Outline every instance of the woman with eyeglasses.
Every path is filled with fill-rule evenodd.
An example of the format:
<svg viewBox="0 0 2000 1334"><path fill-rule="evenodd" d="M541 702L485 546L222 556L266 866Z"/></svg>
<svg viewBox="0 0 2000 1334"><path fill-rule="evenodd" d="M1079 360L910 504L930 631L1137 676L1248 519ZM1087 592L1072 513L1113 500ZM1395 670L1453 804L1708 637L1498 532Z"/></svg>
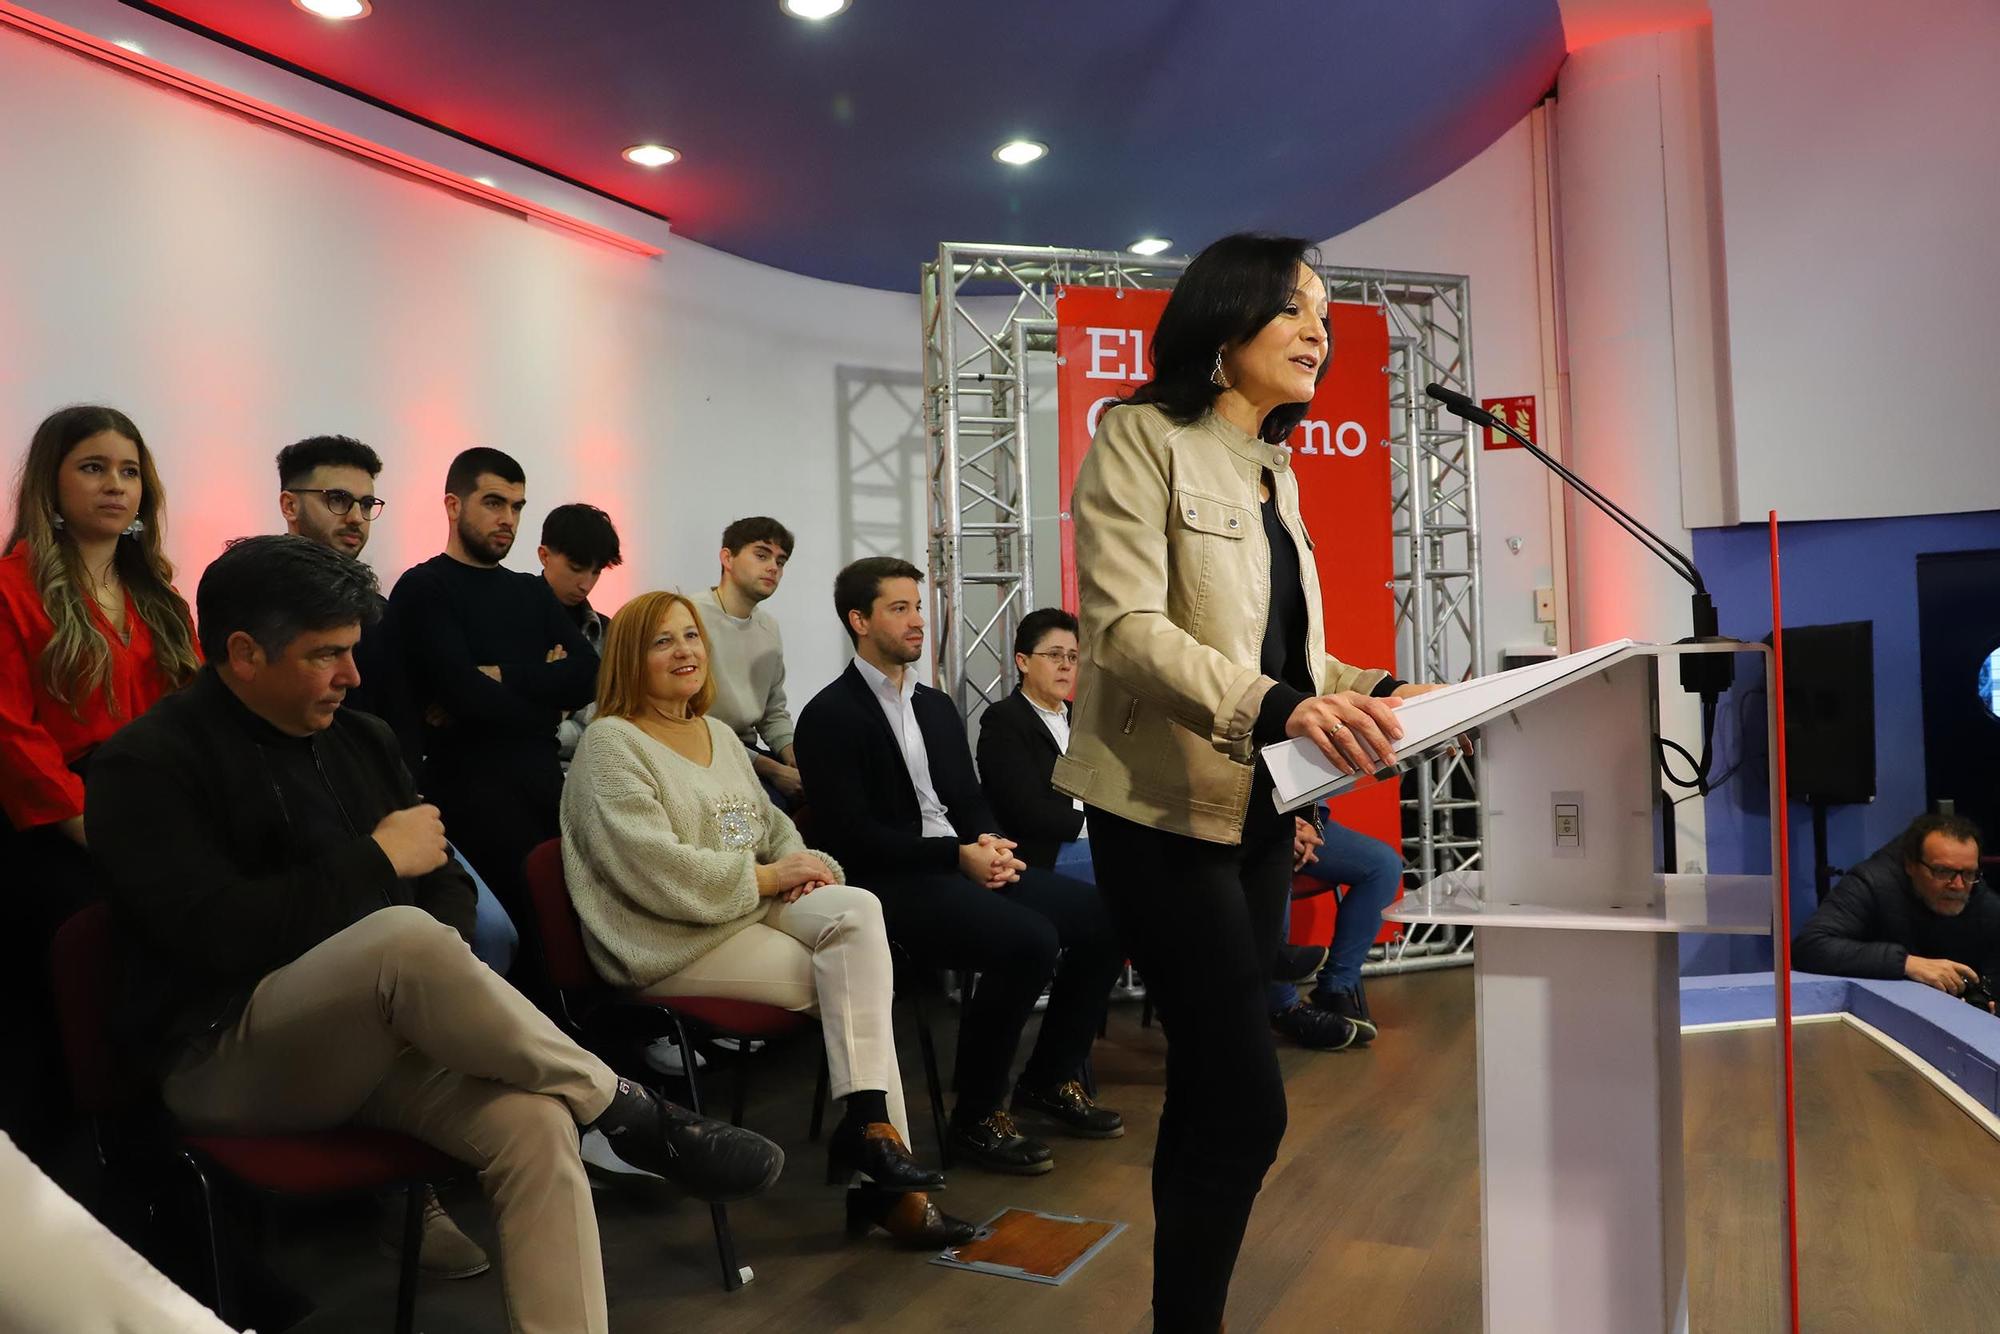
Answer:
<svg viewBox="0 0 2000 1334"><path fill-rule="evenodd" d="M59 1117L61 1078L46 980L48 945L61 921L97 895L86 849L83 770L92 751L118 729L192 678L201 663L187 603L172 585L173 570L163 551L165 497L149 451L132 420L108 406L74 406L53 413L37 428L17 477L12 531L0 563L0 808L10 829L3 851L9 889L0 896L0 934L8 943L0 963L10 995L0 995L0 1023L18 1023L29 1064L0 1083L0 1122L33 1157Z"/></svg>
<svg viewBox="0 0 2000 1334"><path fill-rule="evenodd" d="M1054 868L1061 857L1063 873L1092 880L1087 850L1078 856L1075 847L1086 831L1082 802L1054 790L1050 780L1056 761L1068 748L1070 731L1068 699L1075 683L1080 653L1076 618L1061 608L1042 608L1024 616L1016 635L1014 661L1020 679L1015 691L986 710L980 719L977 761L982 787L1003 833L1018 844L1017 855L1031 867Z"/></svg>

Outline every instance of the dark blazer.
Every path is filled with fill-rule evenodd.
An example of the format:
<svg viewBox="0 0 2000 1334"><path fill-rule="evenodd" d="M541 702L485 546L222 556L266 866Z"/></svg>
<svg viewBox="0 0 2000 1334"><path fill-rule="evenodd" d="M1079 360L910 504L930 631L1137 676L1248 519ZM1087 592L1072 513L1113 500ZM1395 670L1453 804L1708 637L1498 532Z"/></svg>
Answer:
<svg viewBox="0 0 2000 1334"><path fill-rule="evenodd" d="M127 948L124 1035L168 1057L173 1041L233 1022L259 980L353 923L386 906L414 904L471 938L475 896L471 881L454 861L416 880L401 880L370 833L385 815L420 801L388 726L372 715L339 710L331 726L311 739L312 756L348 827L348 836L312 855L302 848L264 748L287 740L236 699L212 668L117 733L95 753L87 780L85 816L91 850Z"/></svg>
<svg viewBox="0 0 2000 1334"><path fill-rule="evenodd" d="M837 858L852 881L866 887L871 873L957 872L959 846L999 830L978 783L962 720L947 694L918 683L911 702L925 746L933 783L957 835L924 838L918 801L902 752L877 699L853 663L807 704L798 716L794 747L812 816L814 842Z"/></svg>
<svg viewBox="0 0 2000 1334"><path fill-rule="evenodd" d="M1890 979L1902 979L1907 956L1950 959L1971 967L1984 977L2000 971L2000 897L1986 884L1975 888L1959 915L1947 917L1933 913L1919 897L1903 864L1899 839L1870 856L1844 876L1813 914L1794 942L1794 964L1801 970L1828 975Z"/></svg>
<svg viewBox="0 0 2000 1334"><path fill-rule="evenodd" d="M981 718L977 757L982 788L1000 823L1000 832L1018 843L1018 856L1030 866L1052 867L1060 846L1079 837L1085 818L1071 797L1052 788L1051 775L1060 752L1055 739L1029 699L1018 689L986 710Z"/></svg>

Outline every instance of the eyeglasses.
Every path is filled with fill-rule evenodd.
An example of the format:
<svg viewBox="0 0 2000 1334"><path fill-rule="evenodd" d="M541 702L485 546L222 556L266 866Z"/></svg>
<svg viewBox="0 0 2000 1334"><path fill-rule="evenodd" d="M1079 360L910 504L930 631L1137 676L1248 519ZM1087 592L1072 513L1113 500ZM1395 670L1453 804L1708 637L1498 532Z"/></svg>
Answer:
<svg viewBox="0 0 2000 1334"><path fill-rule="evenodd" d="M1044 658L1055 664L1076 665L1080 660L1080 652L1073 650L1047 650L1034 652L1031 656Z"/></svg>
<svg viewBox="0 0 2000 1334"><path fill-rule="evenodd" d="M1982 883L1982 876L1978 868L1957 868L1941 866L1925 862L1921 863L1929 874L1938 881L1945 884L1963 882L1968 889L1975 887Z"/></svg>
<svg viewBox="0 0 2000 1334"><path fill-rule="evenodd" d="M328 511L335 515L345 515L357 504L361 505L363 516L371 521L379 516L386 503L384 499L373 496L357 496L343 489L319 488L285 488L296 494L320 494Z"/></svg>

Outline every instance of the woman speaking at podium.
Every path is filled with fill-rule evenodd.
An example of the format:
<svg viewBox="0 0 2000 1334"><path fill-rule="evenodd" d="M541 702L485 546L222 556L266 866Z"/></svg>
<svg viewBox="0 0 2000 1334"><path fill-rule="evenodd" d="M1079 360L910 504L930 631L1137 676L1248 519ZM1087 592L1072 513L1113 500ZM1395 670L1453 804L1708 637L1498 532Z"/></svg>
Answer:
<svg viewBox="0 0 2000 1334"><path fill-rule="evenodd" d="M1213 243L1188 265L1153 334L1153 379L1103 415L1072 497L1082 630L1082 664L1069 749L1055 771L1054 786L1086 802L1094 874L1159 1013L1168 1043L1167 1083L1154 1160L1155 1330L1214 1334L1221 1326L1231 1273L1255 1198L1286 1129L1286 1104L1265 1002L1293 867L1293 816L1276 811L1258 747L1290 737L1308 737L1345 771L1388 758L1401 733L1388 694L1407 688L1384 671L1353 668L1327 655L1312 539L1305 531L1285 440L1302 418L1331 357L1326 294L1302 240L1236 234Z"/></svg>

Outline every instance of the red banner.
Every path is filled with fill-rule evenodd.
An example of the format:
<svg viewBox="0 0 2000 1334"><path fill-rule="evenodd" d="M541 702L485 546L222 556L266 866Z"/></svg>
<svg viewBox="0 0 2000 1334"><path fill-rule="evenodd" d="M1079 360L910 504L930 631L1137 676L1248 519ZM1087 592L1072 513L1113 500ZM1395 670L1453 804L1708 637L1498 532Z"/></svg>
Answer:
<svg viewBox="0 0 2000 1334"><path fill-rule="evenodd" d="M1384 311L1372 305L1334 304L1329 311L1333 353L1329 368L1300 427L1289 437L1305 526L1314 538L1329 652L1354 665L1394 667L1395 643L1389 431L1388 329ZM1149 377L1151 335L1169 294L1158 290L1067 288L1057 299L1058 450L1064 607L1076 609L1077 591L1070 505L1074 482L1101 415ZM1330 809L1340 823L1400 847L1401 831L1397 784L1389 781L1337 798ZM1295 904L1292 935L1296 940L1325 942L1332 929L1334 908L1331 894Z"/></svg>

